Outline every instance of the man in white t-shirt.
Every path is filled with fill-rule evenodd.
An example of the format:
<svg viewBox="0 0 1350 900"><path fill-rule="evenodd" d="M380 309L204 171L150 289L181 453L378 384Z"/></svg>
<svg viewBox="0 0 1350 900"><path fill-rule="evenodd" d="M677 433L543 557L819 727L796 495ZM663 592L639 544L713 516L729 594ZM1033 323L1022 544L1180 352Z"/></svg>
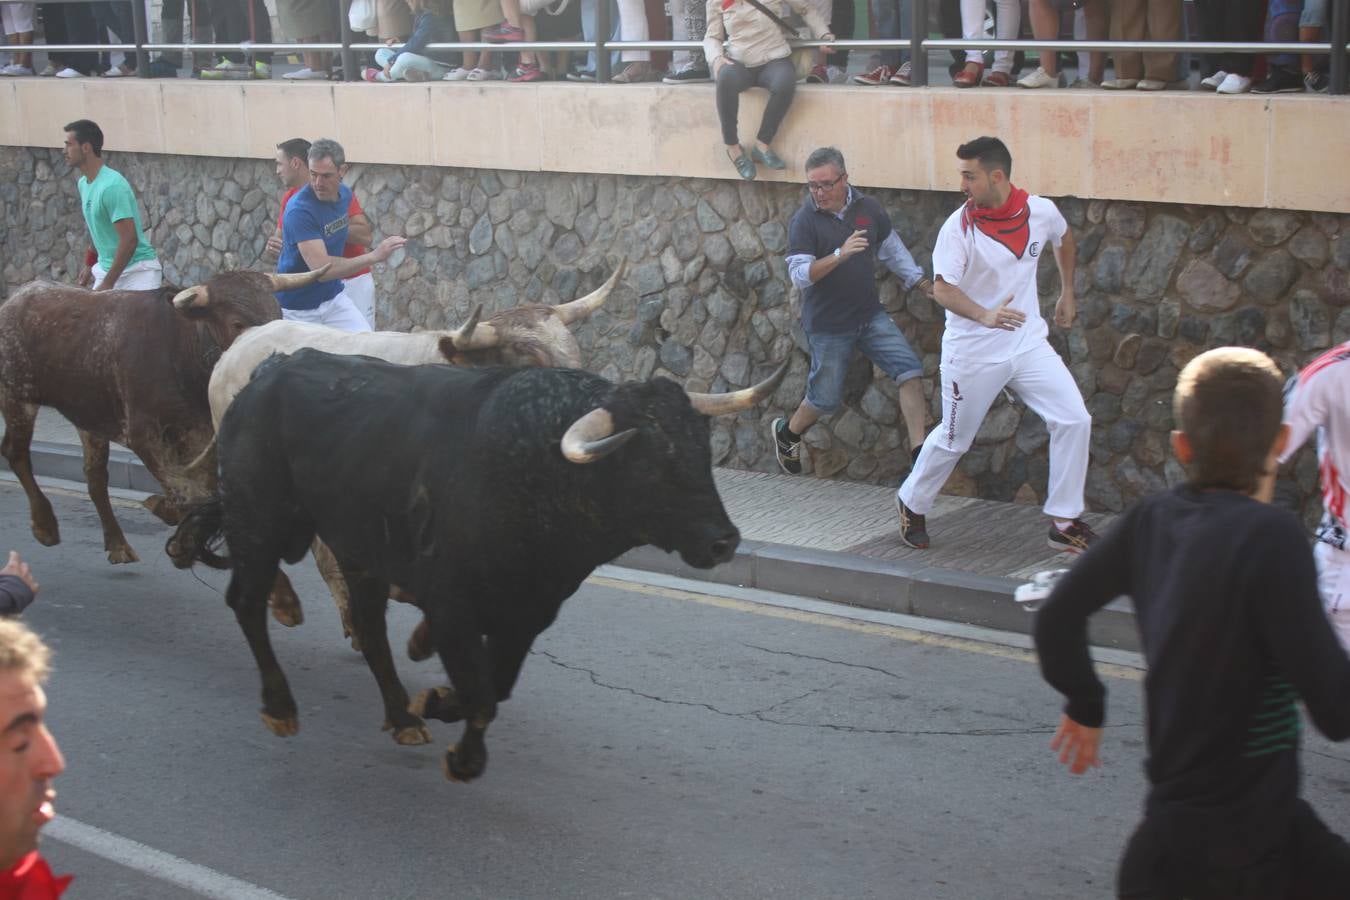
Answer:
<svg viewBox="0 0 1350 900"><path fill-rule="evenodd" d="M1350 494L1350 341L1328 350L1302 370L1286 403L1284 420L1291 433L1279 463L1286 463L1316 430L1324 515L1318 530L1314 553L1318 568L1320 593L1335 630L1346 648L1350 651L1350 548L1347 544L1347 498Z"/></svg>
<svg viewBox="0 0 1350 900"><path fill-rule="evenodd" d="M1011 155L1001 140L983 136L957 148L962 190L969 200L942 225L932 256L936 299L947 311L941 358L942 422L927 438L913 468L895 497L903 542L919 550L929 546L925 517L962 455L969 449L989 408L1007 386L1047 423L1050 435L1048 495L1044 510L1052 519L1048 541L1053 549L1079 554L1097 537L1081 518L1092 421L1071 374L1047 340L1048 326L1040 314L1036 278L1039 255L1051 246L1064 288L1054 310L1057 326L1070 328L1077 313L1073 286L1075 246L1066 222L1052 202L1018 189L1010 181Z"/></svg>

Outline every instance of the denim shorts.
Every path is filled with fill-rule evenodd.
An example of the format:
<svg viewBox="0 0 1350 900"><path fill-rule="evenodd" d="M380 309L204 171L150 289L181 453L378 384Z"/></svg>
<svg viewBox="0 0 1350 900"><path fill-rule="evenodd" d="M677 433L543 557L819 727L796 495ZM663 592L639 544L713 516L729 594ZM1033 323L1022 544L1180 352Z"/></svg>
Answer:
<svg viewBox="0 0 1350 900"><path fill-rule="evenodd" d="M1305 0L1299 22L1299 28L1322 28L1330 26L1327 14L1327 0Z"/></svg>
<svg viewBox="0 0 1350 900"><path fill-rule="evenodd" d="M807 333L811 354L811 364L808 376L806 402L820 413L831 413L841 404L844 382L855 347L898 384L920 376L923 371L922 363L892 318L883 310L867 323L851 332L826 334Z"/></svg>

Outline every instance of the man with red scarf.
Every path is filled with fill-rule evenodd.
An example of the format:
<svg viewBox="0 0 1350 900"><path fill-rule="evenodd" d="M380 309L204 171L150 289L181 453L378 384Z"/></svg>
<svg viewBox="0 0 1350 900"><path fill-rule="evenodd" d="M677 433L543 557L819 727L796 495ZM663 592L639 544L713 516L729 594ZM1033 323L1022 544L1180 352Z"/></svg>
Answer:
<svg viewBox="0 0 1350 900"><path fill-rule="evenodd" d="M49 650L35 634L15 620L0 620L0 897L21 900L47 900L58 897L72 879L68 876L56 877L37 852L38 831L54 817L52 780L64 770L64 761L57 744L44 722L46 700L42 685L48 673Z"/></svg>
<svg viewBox="0 0 1350 900"><path fill-rule="evenodd" d="M1063 285L1054 316L1056 325L1068 329L1077 315L1074 288L1075 245L1067 223L1051 201L1016 188L1010 181L1012 157L1001 139L983 136L957 148L962 191L969 200L942 225L933 252L935 299L947 310L941 361L942 423L927 436L913 469L900 487L896 499L902 541L919 550L929 546L925 517L958 461L971 445L988 410L1005 388L1012 388L1048 425L1050 468L1045 513L1052 518L1048 540L1050 548L1079 554L1097 537L1081 517L1092 421L1072 375L1047 340L1048 326L1040 313L1036 279L1039 255L1051 246Z"/></svg>

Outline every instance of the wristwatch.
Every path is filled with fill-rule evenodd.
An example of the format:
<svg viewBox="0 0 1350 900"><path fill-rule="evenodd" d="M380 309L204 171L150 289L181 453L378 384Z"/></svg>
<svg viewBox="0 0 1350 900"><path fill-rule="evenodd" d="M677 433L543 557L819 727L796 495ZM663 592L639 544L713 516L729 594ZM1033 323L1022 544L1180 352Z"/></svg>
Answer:
<svg viewBox="0 0 1350 900"><path fill-rule="evenodd" d="M842 247L837 247L833 252L833 256L837 259L842 259Z"/></svg>

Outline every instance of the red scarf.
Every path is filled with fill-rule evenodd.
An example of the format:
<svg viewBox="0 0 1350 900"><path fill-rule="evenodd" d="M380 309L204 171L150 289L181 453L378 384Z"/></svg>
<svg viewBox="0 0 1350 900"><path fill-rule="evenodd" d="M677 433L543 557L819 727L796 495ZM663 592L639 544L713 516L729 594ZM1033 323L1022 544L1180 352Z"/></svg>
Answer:
<svg viewBox="0 0 1350 900"><path fill-rule="evenodd" d="M972 225L1007 248L1018 259L1022 258L1030 239L1028 193L1013 185L1008 200L998 209L982 208L975 206L973 199L968 201L963 209L961 222L963 234L969 230Z"/></svg>
<svg viewBox="0 0 1350 900"><path fill-rule="evenodd" d="M15 866L6 871L0 873L0 900L56 900L66 889L74 876L54 876L49 866L36 850L21 858Z"/></svg>

